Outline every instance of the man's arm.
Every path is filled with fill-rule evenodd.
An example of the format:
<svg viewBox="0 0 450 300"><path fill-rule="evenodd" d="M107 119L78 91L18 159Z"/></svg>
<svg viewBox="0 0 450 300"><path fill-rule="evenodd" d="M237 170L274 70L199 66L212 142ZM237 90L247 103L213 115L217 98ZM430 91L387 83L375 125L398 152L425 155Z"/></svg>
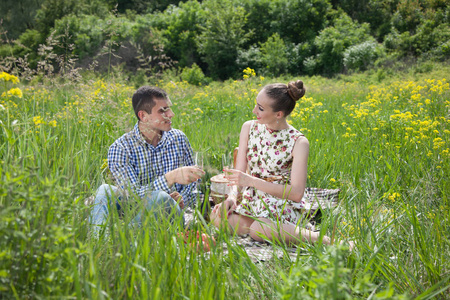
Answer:
<svg viewBox="0 0 450 300"><path fill-rule="evenodd" d="M108 152L108 166L114 178L119 186L124 189L131 189L131 191L137 195L142 198L146 195L152 190L151 186L147 185L140 185L138 174L136 170L129 162L130 158L125 148L121 145L113 144L110 148ZM165 180L164 176L159 176L154 180L161 182L160 187L156 189L169 192L169 189Z"/></svg>
<svg viewBox="0 0 450 300"><path fill-rule="evenodd" d="M183 198L185 206L187 206L191 207L196 201L196 196L193 192L196 188L196 181L192 182L192 183L185 185L176 184L176 188L178 192L179 191ZM184 166L192 166L194 165L193 158L193 151L189 141L185 135L184 137L184 141L182 149L183 161Z"/></svg>

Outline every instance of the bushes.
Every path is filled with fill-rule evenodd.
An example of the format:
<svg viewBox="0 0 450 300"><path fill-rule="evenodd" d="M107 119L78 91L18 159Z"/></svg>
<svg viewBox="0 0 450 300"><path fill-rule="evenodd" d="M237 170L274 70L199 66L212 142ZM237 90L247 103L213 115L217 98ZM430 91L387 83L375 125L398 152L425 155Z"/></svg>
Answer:
<svg viewBox="0 0 450 300"><path fill-rule="evenodd" d="M30 22L29 29L20 36L20 42L0 46L0 55L4 57L10 55L23 58L27 55L29 65L35 69L40 58L38 52L39 47L52 32L62 48L54 48L55 53L75 56L80 59L79 66L84 67L92 62L98 54L106 54L110 57L121 47L128 47L126 55L140 54L155 69L162 63L163 69L174 64L175 70L196 64L210 77L221 80L240 77L240 70L250 67L262 74L321 74L330 76L348 69L365 69L370 67L369 62L384 53L381 46L374 47L371 41L383 43L387 55L444 60L449 58L448 42L450 38L449 8L440 1L395 1L383 0L358 2L354 0L335 1L323 0L228 0L224 1L212 0L203 1L191 0L172 5L178 1L167 0L148 3L144 1L119 2L118 11L99 0L40 0L42 5L37 13L36 22ZM138 64L136 57L125 57L122 62L127 64L124 69L135 71L143 65ZM110 63L104 57L100 64ZM153 9L166 9L161 12ZM160 58L172 63L162 62Z"/></svg>
<svg viewBox="0 0 450 300"><path fill-rule="evenodd" d="M344 53L344 65L347 69L352 70L367 70L369 66L373 65L377 58L381 56L383 51L382 47L378 45L375 41L368 41L349 47Z"/></svg>
<svg viewBox="0 0 450 300"><path fill-rule="evenodd" d="M203 56L203 61L207 63L209 72L214 79L226 79L231 76L235 76L238 72L236 61L238 52L249 38L250 34L245 32L244 28L246 21L246 13L242 6L236 6L230 1L206 1L205 15L206 19L205 23L201 28L201 33L197 39L197 44L200 52Z"/></svg>
<svg viewBox="0 0 450 300"><path fill-rule="evenodd" d="M315 71L321 73L329 75L341 72L343 68L343 63L344 53L349 47L371 39L369 32L370 32L368 23L360 24L352 21L352 19L346 14L342 12L335 22L334 26L328 27L320 32L320 34L315 38L314 43L317 48L317 52L316 57L310 59L315 59L314 67ZM309 67L307 68L311 68L312 64L308 63Z"/></svg>
<svg viewBox="0 0 450 300"><path fill-rule="evenodd" d="M264 65L267 75L278 76L286 73L288 66L287 50L286 46L284 42L276 32L264 43L261 46L262 62Z"/></svg>
<svg viewBox="0 0 450 300"><path fill-rule="evenodd" d="M204 85L209 83L210 81L204 74L200 67L196 64L195 63L189 68L190 67L185 67L182 71L181 76L182 80L194 85Z"/></svg>
<svg viewBox="0 0 450 300"><path fill-rule="evenodd" d="M8 165L8 170L0 168L0 250L1 263L0 268L0 298L11 298L13 294L20 299L65 295L73 289L73 285L78 279L76 272L78 259L83 253L83 245L74 243L75 232L72 220L76 208L69 199L70 189L63 188L54 181L47 178L42 178L33 170L24 170L20 167Z"/></svg>

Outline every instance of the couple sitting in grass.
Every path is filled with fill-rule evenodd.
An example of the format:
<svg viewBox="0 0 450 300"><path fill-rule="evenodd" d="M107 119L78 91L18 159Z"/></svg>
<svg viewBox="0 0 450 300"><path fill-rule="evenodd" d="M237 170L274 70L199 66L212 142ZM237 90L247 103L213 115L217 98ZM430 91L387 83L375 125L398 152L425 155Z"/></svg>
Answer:
<svg viewBox="0 0 450 300"><path fill-rule="evenodd" d="M303 134L288 124L286 118L291 113L299 99L304 96L305 90L302 80L287 84L271 84L264 87L257 96L254 110L257 120L244 122L241 131L235 169L225 169L226 177L232 185L232 191L224 202L215 206L211 213L211 221L218 227L225 225L240 235L249 234L254 240L279 240L290 244L302 241L316 242L320 234L301 227L302 223L309 143ZM130 191L141 200L143 208L148 210L159 209L171 216L182 220L183 207L193 207L196 200L194 193L195 182L205 175L204 171L193 165L191 145L182 131L171 128L171 120L174 115L169 98L165 92L159 88L145 86L138 89L132 97L132 105L138 120L133 130L125 134L112 144L108 153L108 166L118 186L103 185L97 190L90 218L91 224L99 225L103 224L111 206L118 210L129 196L124 190ZM133 222L140 224L143 211L136 215ZM322 242L326 244L331 244L330 237L324 236Z"/></svg>

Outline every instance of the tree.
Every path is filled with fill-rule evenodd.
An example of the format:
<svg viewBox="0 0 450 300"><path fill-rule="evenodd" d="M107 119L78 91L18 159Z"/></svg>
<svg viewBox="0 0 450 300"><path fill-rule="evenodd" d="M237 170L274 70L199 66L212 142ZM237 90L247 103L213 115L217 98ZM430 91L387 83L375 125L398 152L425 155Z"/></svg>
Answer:
<svg viewBox="0 0 450 300"><path fill-rule="evenodd" d="M40 30L42 34L47 35L49 34L51 29L55 26L56 21L68 15L93 15L103 17L108 14L110 8L107 4L100 0L44 0L36 15L36 27Z"/></svg>
<svg viewBox="0 0 450 300"><path fill-rule="evenodd" d="M245 32L244 27L246 23L246 13L243 7L233 5L232 1L228 0L222 1L217 1L211 0L204 2L206 21L204 25L200 27L202 32L197 39L199 50L203 56L203 60L208 64L208 69L211 75L215 79L226 79L238 74L236 59L238 55L238 51L252 33Z"/></svg>
<svg viewBox="0 0 450 300"><path fill-rule="evenodd" d="M317 49L316 63L317 71L323 74L329 75L341 72L343 68L343 58L345 50L349 47L371 39L369 24L365 23L361 24L353 21L346 13L341 11L333 26L328 27L321 31L319 35L315 38L314 43Z"/></svg>
<svg viewBox="0 0 450 300"><path fill-rule="evenodd" d="M168 6L173 5L178 5L181 0L117 0L117 8L120 13L124 13L128 10L132 10L140 14L150 13L156 11L164 11Z"/></svg>
<svg viewBox="0 0 450 300"><path fill-rule="evenodd" d="M265 43L261 44L262 61L265 67L267 73L272 76L279 76L286 73L288 66L287 48L282 38L276 33L269 37Z"/></svg>
<svg viewBox="0 0 450 300"><path fill-rule="evenodd" d="M18 38L25 30L30 29L30 30L35 28L35 21L34 21L37 11L40 7L44 0L23 0L19 1L9 0L2 0L0 3L0 18L3 22L2 25L7 32L9 38L14 39Z"/></svg>
<svg viewBox="0 0 450 300"><path fill-rule="evenodd" d="M200 3L196 1L189 1L185 3L180 3L178 7L171 7L161 14L157 15L154 25L158 28L163 31L163 34L167 41L165 48L169 56L178 61L180 67L190 66L194 63L200 63L200 56L195 38L200 34L200 25L205 22L204 9Z"/></svg>
<svg viewBox="0 0 450 300"><path fill-rule="evenodd" d="M271 26L286 42L291 42L296 44L311 41L316 37L318 33L328 25L328 17L330 16L331 6L328 0L277 0L271 2L272 19Z"/></svg>

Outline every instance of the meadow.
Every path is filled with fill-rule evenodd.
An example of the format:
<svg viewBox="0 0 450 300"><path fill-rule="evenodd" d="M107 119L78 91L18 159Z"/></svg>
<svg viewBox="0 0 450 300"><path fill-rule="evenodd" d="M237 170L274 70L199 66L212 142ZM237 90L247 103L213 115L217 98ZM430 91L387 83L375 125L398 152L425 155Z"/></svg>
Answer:
<svg viewBox="0 0 450 300"><path fill-rule="evenodd" d="M147 223L140 229L128 226L127 219L112 215L106 226L108 233L93 239L86 219L90 208L83 203L101 183L109 181L105 161L108 147L117 138L132 128L136 121L130 99L136 87L124 80L87 77L80 82L47 81L43 83L27 83L7 73L0 73L0 297L7 299L61 298L112 299L243 299L266 298L295 299L444 299L450 297L450 183L448 179L450 158L450 89L447 69L442 72L393 76L380 80L366 74L334 78L304 77L308 93L300 101L289 119L290 123L304 133L310 142L308 187L341 188L339 205L330 211L324 211L320 225L321 233L340 239L350 238L358 244L351 253L346 246L299 244L297 261L275 257L267 262L253 263L244 250L233 242L233 236L224 231L213 232L199 212L194 230L214 234L218 246L205 254L186 244L178 237L176 229L165 221ZM247 68L241 80L214 82L206 86L195 86L173 79L153 82L167 91L174 105L173 127L185 131L195 151L204 151L207 157L202 188L207 195L209 178L221 169L220 155L236 148L242 123L251 118L257 92L267 83L286 82L291 78L263 78ZM278 243L273 248L285 250L285 245ZM225 254L222 244L229 249Z"/></svg>

